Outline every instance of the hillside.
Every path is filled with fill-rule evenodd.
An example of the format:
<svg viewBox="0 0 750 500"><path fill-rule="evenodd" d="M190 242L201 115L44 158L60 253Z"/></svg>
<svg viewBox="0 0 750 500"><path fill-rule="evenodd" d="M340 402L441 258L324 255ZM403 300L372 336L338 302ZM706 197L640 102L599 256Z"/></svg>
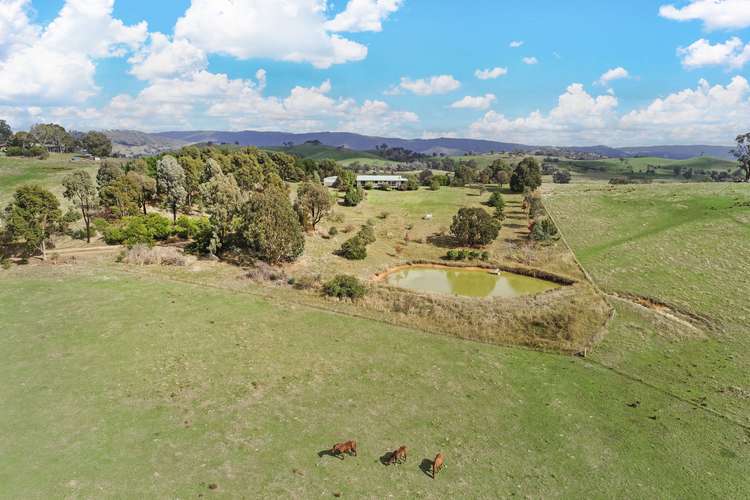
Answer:
<svg viewBox="0 0 750 500"><path fill-rule="evenodd" d="M384 143L393 148L398 147L429 155L460 156L466 154L484 154L496 152L536 152L541 154L559 156L571 155L592 158L605 157L612 158L653 157L680 160L703 156L733 161L732 146L678 145L615 148L604 145L590 146L568 146L564 147L531 145L485 140L461 138L411 139L363 135L341 132L292 133L256 131L173 131L150 133L127 130L110 130L105 132L113 141L116 152L127 155L152 154L177 148L190 144L210 143L279 148L288 144L301 145L315 140L331 148L342 148L355 151L371 151Z"/></svg>

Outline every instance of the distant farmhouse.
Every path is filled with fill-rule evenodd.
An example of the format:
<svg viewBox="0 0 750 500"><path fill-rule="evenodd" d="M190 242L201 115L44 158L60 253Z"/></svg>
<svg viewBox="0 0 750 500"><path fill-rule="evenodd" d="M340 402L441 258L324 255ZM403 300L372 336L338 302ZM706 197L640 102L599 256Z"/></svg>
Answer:
<svg viewBox="0 0 750 500"><path fill-rule="evenodd" d="M370 185L375 188L387 187L397 189L406 184L408 180L405 177L396 175L360 175L356 177L356 182L359 187L363 187L366 185ZM337 175L331 177L327 177L322 181L326 187L334 187L338 179Z"/></svg>

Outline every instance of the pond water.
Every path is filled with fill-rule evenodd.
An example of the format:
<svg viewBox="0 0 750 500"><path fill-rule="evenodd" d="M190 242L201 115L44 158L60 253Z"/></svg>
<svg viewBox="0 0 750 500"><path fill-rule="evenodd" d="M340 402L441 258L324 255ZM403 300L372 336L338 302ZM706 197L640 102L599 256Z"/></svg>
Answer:
<svg viewBox="0 0 750 500"><path fill-rule="evenodd" d="M486 271L455 268L434 268L412 267L402 270L396 271L388 275L385 280L387 284L415 291L432 293L480 298L498 297L507 298L536 294L561 287L553 282L522 275L504 272L499 275Z"/></svg>

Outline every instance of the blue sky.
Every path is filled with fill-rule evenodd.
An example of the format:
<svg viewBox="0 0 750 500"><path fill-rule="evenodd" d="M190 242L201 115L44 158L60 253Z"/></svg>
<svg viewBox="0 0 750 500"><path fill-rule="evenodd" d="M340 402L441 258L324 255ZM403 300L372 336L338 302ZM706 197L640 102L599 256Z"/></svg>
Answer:
<svg viewBox="0 0 750 500"><path fill-rule="evenodd" d="M560 1L346 0L169 0L0 0L0 115L19 128L37 121L58 121L71 128L201 129L332 130L410 137L459 136L538 144L577 144L731 143L734 136L750 128L750 87L746 70L750 61L750 0L697 0L606 2L591 0ZM476 71L497 69L492 78L479 79Z"/></svg>

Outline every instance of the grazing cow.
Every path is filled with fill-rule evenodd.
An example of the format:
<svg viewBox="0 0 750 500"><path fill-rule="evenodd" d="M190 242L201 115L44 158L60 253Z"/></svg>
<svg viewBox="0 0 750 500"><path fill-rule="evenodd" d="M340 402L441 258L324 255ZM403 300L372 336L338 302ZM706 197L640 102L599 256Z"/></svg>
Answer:
<svg viewBox="0 0 750 500"><path fill-rule="evenodd" d="M438 453L433 462L432 467L432 478L435 479L436 475L445 465L445 458L442 453Z"/></svg>
<svg viewBox="0 0 750 500"><path fill-rule="evenodd" d="M406 461L407 457L407 450L406 446L402 446L394 451L392 453L389 458L388 465L399 464Z"/></svg>
<svg viewBox="0 0 750 500"><path fill-rule="evenodd" d="M331 455L338 457L343 460L346 454L357 456L357 445L356 441L347 441L347 442L335 444L331 450Z"/></svg>

